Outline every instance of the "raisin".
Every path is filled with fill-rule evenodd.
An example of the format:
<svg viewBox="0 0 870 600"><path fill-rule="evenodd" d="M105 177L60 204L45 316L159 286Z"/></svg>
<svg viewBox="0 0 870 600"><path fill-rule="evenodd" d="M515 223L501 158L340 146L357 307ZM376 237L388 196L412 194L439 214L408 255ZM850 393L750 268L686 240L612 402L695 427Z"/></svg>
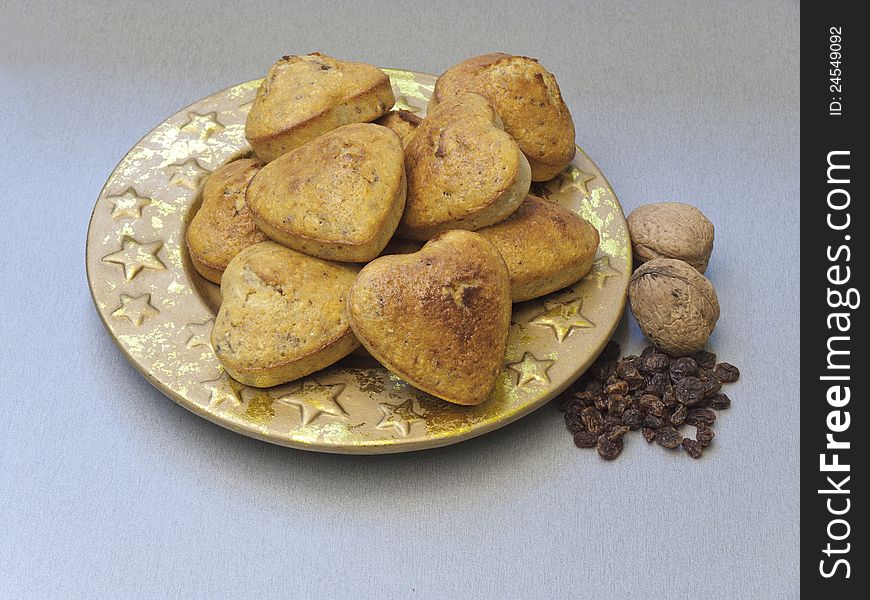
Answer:
<svg viewBox="0 0 870 600"><path fill-rule="evenodd" d="M671 407L678 404L677 398L673 389L668 389L665 393L662 398L663 403L667 406Z"/></svg>
<svg viewBox="0 0 870 600"><path fill-rule="evenodd" d="M707 351L702 350L694 354L692 357L698 364L700 368L705 369L711 369L715 366L717 358L715 354Z"/></svg>
<svg viewBox="0 0 870 600"><path fill-rule="evenodd" d="M682 378L678 381L675 387L675 391L676 397L679 402L688 406L693 406L697 404L703 399L705 388L703 383L696 377L692 376Z"/></svg>
<svg viewBox="0 0 870 600"><path fill-rule="evenodd" d="M627 375L632 374L637 372L637 370L632 363L625 360L626 359L622 359L618 361L616 368L616 373L620 378L625 379Z"/></svg>
<svg viewBox="0 0 870 600"><path fill-rule="evenodd" d="M608 434L609 438L613 441L623 438L626 433L631 429L626 426L615 426L610 430Z"/></svg>
<svg viewBox="0 0 870 600"><path fill-rule="evenodd" d="M679 405L673 413L670 418L670 422L675 426L680 426L685 422L687 415L687 410L685 405Z"/></svg>
<svg viewBox="0 0 870 600"><path fill-rule="evenodd" d="M698 373L698 364L694 359L687 357L675 359L671 364L669 371L670 377L675 383L684 377L693 376Z"/></svg>
<svg viewBox="0 0 870 600"><path fill-rule="evenodd" d="M638 368L639 371L645 374L651 374L668 370L671 362L669 358L664 354L655 352L645 356L642 355L639 361Z"/></svg>
<svg viewBox="0 0 870 600"><path fill-rule="evenodd" d="M586 385L585 390L592 394L599 394L603 393L603 385L601 381L595 380L590 380Z"/></svg>
<svg viewBox="0 0 870 600"><path fill-rule="evenodd" d="M682 443L683 437L676 428L668 426L670 427L662 427L656 431L656 442L660 445L667 448L672 449L677 447Z"/></svg>
<svg viewBox="0 0 870 600"><path fill-rule="evenodd" d="M596 396L593 406L600 411L607 411L608 401L607 397L603 395L598 395L600 396Z"/></svg>
<svg viewBox="0 0 870 600"><path fill-rule="evenodd" d="M651 377L647 381L646 391L656 394L661 397L672 385L668 374L662 372L660 373L656 373Z"/></svg>
<svg viewBox="0 0 870 600"><path fill-rule="evenodd" d="M660 397L656 394L648 393L643 393L638 402L639 407L646 412L650 412L651 409L654 402L661 401Z"/></svg>
<svg viewBox="0 0 870 600"><path fill-rule="evenodd" d="M582 410L581 415L581 419L583 424L587 430L593 433L600 434L603 428L603 419L600 412L596 409L592 407L587 407Z"/></svg>
<svg viewBox="0 0 870 600"><path fill-rule="evenodd" d="M643 421L643 415L640 410L633 408L629 408L624 411L622 419L623 424L633 429L636 429L640 427Z"/></svg>
<svg viewBox="0 0 870 600"><path fill-rule="evenodd" d="M688 411L685 421L686 424L696 426L701 424L710 425L717 419L714 411L708 408L690 408Z"/></svg>
<svg viewBox="0 0 870 600"><path fill-rule="evenodd" d="M601 435L597 441L597 450L599 455L606 460L612 460L616 459L623 449L623 440L620 438L613 440L607 435Z"/></svg>
<svg viewBox="0 0 870 600"><path fill-rule="evenodd" d="M717 410L721 410L729 408L731 404L730 398L724 393L718 393L710 399L710 407Z"/></svg>
<svg viewBox="0 0 870 600"><path fill-rule="evenodd" d="M611 395L615 394L624 395L629 391L628 384L622 379L610 379L605 389L607 394Z"/></svg>
<svg viewBox="0 0 870 600"><path fill-rule="evenodd" d="M585 427L578 417L571 416L569 419L569 415L566 414L566 428L572 433L576 433L585 430Z"/></svg>
<svg viewBox="0 0 870 600"><path fill-rule="evenodd" d="M643 436L647 443L651 443L656 437L656 430L651 428L646 428L646 427L641 430Z"/></svg>
<svg viewBox="0 0 870 600"><path fill-rule="evenodd" d="M574 434L574 443L579 448L593 448L597 446L598 435L595 434L588 431L581 431Z"/></svg>
<svg viewBox="0 0 870 600"><path fill-rule="evenodd" d="M710 445L712 441L715 436L715 431L707 425L701 424L696 427L696 438L699 443L702 447L706 447Z"/></svg>
<svg viewBox="0 0 870 600"><path fill-rule="evenodd" d="M701 444L697 441L693 439L689 438L684 438L682 441L682 445L685 450L690 457L694 459L697 459L701 457L703 452Z"/></svg>
<svg viewBox="0 0 870 600"><path fill-rule="evenodd" d="M617 416L622 416L627 405L627 400L624 396L618 395L614 395L609 397L607 410L611 414Z"/></svg>
<svg viewBox="0 0 870 600"><path fill-rule="evenodd" d="M647 414L643 422L643 426L647 428L656 429L661 428L664 424L663 419L651 414Z"/></svg>
<svg viewBox="0 0 870 600"><path fill-rule="evenodd" d="M614 415L608 413L604 418L604 428L607 429L622 425L622 421L620 416Z"/></svg>
<svg viewBox="0 0 870 600"><path fill-rule="evenodd" d="M739 369L733 365L724 362L716 365L714 369L715 375L724 383L731 383L737 380L740 374Z"/></svg>
<svg viewBox="0 0 870 600"><path fill-rule="evenodd" d="M704 394L704 398L711 398L721 390L722 384L718 377L716 377L712 370L705 369L699 372L698 377L704 385L705 389Z"/></svg>

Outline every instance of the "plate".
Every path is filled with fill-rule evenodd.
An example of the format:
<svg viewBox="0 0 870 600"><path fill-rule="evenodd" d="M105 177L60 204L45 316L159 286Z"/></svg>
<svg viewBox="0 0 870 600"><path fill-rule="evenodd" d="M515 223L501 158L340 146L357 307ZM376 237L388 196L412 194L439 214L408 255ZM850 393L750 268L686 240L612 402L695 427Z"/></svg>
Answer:
<svg viewBox="0 0 870 600"><path fill-rule="evenodd" d="M458 442L499 428L545 404L578 377L601 351L622 316L631 266L630 244L624 214L608 182L582 149L564 172L549 182L533 185L533 193L546 196L579 213L599 229L601 242L592 272L577 284L543 298L515 305L505 362L492 396L479 406L465 407L449 404L413 388L360 351L298 382L266 389L243 386L224 373L210 346L209 336L220 301L219 287L201 278L192 267L184 242L185 228L200 203L198 190L208 174L227 162L251 152L244 137L244 122L261 80L254 80L214 93L168 118L144 137L124 157L109 178L97 200L89 225L86 256L88 282L96 308L110 335L130 362L157 388L190 411L231 430L277 444L315 451L370 454L419 450ZM398 106L424 115L436 79L433 75L385 68L392 81Z"/></svg>

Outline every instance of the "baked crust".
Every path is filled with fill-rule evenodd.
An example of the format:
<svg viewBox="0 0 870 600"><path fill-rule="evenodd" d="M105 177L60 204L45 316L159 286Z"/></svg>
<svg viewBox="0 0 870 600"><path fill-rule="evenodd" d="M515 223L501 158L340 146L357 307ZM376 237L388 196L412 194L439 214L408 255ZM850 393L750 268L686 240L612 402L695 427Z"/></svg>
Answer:
<svg viewBox="0 0 870 600"><path fill-rule="evenodd" d="M397 134L380 125L356 123L340 127L282 156L265 166L253 179L247 190L246 198L255 222L272 239L286 246L323 259L354 262L363 262L375 258L383 249L395 231L405 206L406 186L402 144Z"/></svg>
<svg viewBox="0 0 870 600"><path fill-rule="evenodd" d="M519 302L542 296L563 288L580 280L589 273L599 244L599 234L593 225L575 213L554 202L530 195L508 219L477 231L498 249L505 261L510 275L512 302Z"/></svg>
<svg viewBox="0 0 870 600"><path fill-rule="evenodd" d="M398 134L404 146L406 146L417 130L423 119L414 113L404 109L394 110L388 112L375 121L378 124L386 127Z"/></svg>
<svg viewBox="0 0 870 600"><path fill-rule="evenodd" d="M271 67L259 89L246 121L245 136L258 157L267 163L321 135L345 124L372 121L391 109L395 101L389 77L377 67L362 63L338 60L318 52L306 55L282 57Z"/></svg>
<svg viewBox="0 0 870 600"><path fill-rule="evenodd" d="M294 380L326 367L350 353L359 345L352 333L346 315L346 297L358 271L355 267L314 258L267 240L246 248L231 261L224 273L221 289L223 300L211 334L211 344L220 362L231 376L244 384L259 387L268 387Z"/></svg>
<svg viewBox="0 0 870 600"><path fill-rule="evenodd" d="M220 283L222 274L231 259L248 246L269 239L257 227L245 202L245 191L250 181L263 165L259 161L251 159L240 159L222 166L209 175L203 187L201 206L189 224L186 233L186 242L193 265L202 276L215 283Z"/></svg>
<svg viewBox="0 0 870 600"><path fill-rule="evenodd" d="M430 111L405 149L405 163L408 180L408 194L406 208L397 232L403 238L426 240L443 231L454 229L476 230L504 219L516 209L528 193L531 181L529 164L514 140L502 128L501 120L491 104L480 94L468 94L446 101Z"/></svg>
<svg viewBox="0 0 870 600"><path fill-rule="evenodd" d="M372 355L392 372L421 390L452 403L467 405L479 404L488 398L501 370L507 343L511 312L509 276L504 260L494 246L481 236L468 231L456 230L443 233L432 239L418 253L380 257L362 268L348 295L348 314L351 325L358 339Z"/></svg>
<svg viewBox="0 0 870 600"><path fill-rule="evenodd" d="M505 130L514 137L530 163L533 181L544 181L552 178L568 165L575 155L575 126L554 76L545 69L533 58L496 53L471 58L452 67L443 73L437 81L429 108L468 92L480 93L489 99L502 119Z"/></svg>

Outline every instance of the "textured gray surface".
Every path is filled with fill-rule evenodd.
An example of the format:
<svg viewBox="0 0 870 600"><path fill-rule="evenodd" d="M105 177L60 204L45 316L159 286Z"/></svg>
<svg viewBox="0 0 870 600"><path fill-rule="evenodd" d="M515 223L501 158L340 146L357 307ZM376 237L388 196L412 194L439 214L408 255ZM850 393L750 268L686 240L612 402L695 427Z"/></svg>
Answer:
<svg viewBox="0 0 870 600"><path fill-rule="evenodd" d="M0 433L0 597L300 597L629 598L748 598L788 598L798 596L798 261L799 67L797 3L601 2L502 6L474 1L410 3L307 2L294 9L265 2L148 4L75 8L0 0L0 134L0 237L3 422ZM717 240L709 274L718 287L723 313L711 347L742 367L743 379L728 390L736 406L721 416L715 445L700 463L632 438L619 462L605 464L592 452L575 450L555 408L544 408L510 427L457 446L409 455L364 458L320 455L274 447L223 430L178 407L150 386L115 349L91 305L82 262L88 217L101 185L123 153L164 116L213 91L260 75L278 55L311 51L436 73L465 57L496 49L536 56L556 73L577 122L577 140L607 175L627 210L649 201L684 200L698 204L717 225ZM633 351L643 343L637 328L627 320L617 335Z"/></svg>

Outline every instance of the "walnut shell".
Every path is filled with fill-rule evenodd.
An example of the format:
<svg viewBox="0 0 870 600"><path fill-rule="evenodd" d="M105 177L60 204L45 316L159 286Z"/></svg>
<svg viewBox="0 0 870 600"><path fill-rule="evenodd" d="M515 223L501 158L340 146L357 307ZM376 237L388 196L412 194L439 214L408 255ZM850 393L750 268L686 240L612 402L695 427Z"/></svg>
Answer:
<svg viewBox="0 0 870 600"><path fill-rule="evenodd" d="M703 349L717 322L720 311L717 296L712 283L685 261L666 258L655 258L645 263L634 272L630 280L628 289L631 311L644 334L663 351L673 356L685 356Z"/></svg>
<svg viewBox="0 0 870 600"><path fill-rule="evenodd" d="M665 202L643 205L634 210L627 219L632 245L633 253L638 264L660 257L679 259L688 263L700 273L704 273L713 248L714 234L714 226L700 210L691 205L675 202Z"/></svg>

